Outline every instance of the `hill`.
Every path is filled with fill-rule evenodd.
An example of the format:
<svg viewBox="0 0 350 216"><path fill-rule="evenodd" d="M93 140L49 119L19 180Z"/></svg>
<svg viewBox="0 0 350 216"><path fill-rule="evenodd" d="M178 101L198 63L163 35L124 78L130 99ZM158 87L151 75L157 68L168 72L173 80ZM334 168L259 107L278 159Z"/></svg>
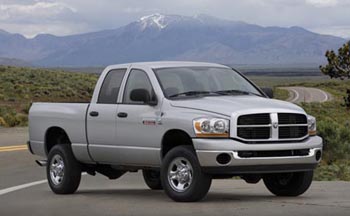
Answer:
<svg viewBox="0 0 350 216"><path fill-rule="evenodd" d="M20 67L0 66L0 78L1 82L0 89L0 126L22 126L27 124L27 116L31 102L89 102L94 89L94 86L97 80L97 76L93 74L75 73L65 72L61 70L53 70L33 68Z"/></svg>
<svg viewBox="0 0 350 216"><path fill-rule="evenodd" d="M0 57L0 65L9 66L15 66L26 67L30 67L31 65L31 64L23 60L11 58L4 58Z"/></svg>
<svg viewBox="0 0 350 216"><path fill-rule="evenodd" d="M119 28L115 29L77 35L59 37L52 35L39 35L32 39L28 39L18 34L11 34L0 30L0 56L5 57L22 59L38 66L78 66L82 67L93 66L102 66L110 64L140 61L167 60L187 60L216 62L230 64L300 64L309 63L317 65L325 61L324 54L327 49L336 49L346 40L338 37L317 34L299 27L284 28L278 27L264 27L243 22L224 20L205 15L187 16L155 14L142 18Z"/></svg>

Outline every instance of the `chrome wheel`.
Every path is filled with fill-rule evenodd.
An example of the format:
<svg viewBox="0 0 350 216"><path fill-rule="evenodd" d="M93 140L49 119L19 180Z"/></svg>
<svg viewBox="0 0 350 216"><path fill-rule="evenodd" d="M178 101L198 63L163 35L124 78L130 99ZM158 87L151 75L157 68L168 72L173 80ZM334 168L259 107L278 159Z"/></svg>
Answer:
<svg viewBox="0 0 350 216"><path fill-rule="evenodd" d="M52 159L50 163L50 176L51 180L55 185L59 185L62 181L64 177L64 163L63 159L60 155L56 154Z"/></svg>
<svg viewBox="0 0 350 216"><path fill-rule="evenodd" d="M169 168L168 169L168 179L169 183L173 190L177 191L178 192L183 192L187 190L190 186L192 182L193 176L193 170L192 166L188 160L182 157L178 157L173 160L170 164Z"/></svg>

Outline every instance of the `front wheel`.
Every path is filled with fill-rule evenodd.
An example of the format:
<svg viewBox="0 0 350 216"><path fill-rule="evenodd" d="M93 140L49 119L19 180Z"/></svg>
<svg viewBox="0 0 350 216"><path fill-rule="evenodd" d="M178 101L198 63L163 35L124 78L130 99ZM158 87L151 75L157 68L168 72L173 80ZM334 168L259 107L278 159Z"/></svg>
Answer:
<svg viewBox="0 0 350 216"><path fill-rule="evenodd" d="M161 169L161 178L162 184L166 193L169 197L175 201L182 202L190 202L197 201L203 199L206 195L210 187L212 180L210 176L202 172L201 168L195 153L191 146L178 146L169 151L166 155L163 161Z"/></svg>
<svg viewBox="0 0 350 216"><path fill-rule="evenodd" d="M77 189L80 183L81 177L81 166L76 160L73 154L69 145L67 144L63 144L61 145L57 145L52 148L49 153L48 158L48 163L46 169L48 182L51 189L54 193L59 194L69 194L74 193Z"/></svg>
<svg viewBox="0 0 350 216"><path fill-rule="evenodd" d="M313 176L313 171L308 171L304 172L283 173L273 174L269 174L265 176L264 176L263 180L265 185L269 191L277 196L298 196L302 194L307 191L307 190L310 186L312 182Z"/></svg>

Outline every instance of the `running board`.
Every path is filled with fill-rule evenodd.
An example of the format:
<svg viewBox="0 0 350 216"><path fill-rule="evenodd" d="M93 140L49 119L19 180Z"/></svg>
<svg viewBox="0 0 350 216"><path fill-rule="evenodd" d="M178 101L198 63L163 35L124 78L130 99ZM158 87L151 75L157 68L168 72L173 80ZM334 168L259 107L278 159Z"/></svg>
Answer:
<svg viewBox="0 0 350 216"><path fill-rule="evenodd" d="M47 165L47 161L45 160L35 160L35 161L39 166L44 167Z"/></svg>

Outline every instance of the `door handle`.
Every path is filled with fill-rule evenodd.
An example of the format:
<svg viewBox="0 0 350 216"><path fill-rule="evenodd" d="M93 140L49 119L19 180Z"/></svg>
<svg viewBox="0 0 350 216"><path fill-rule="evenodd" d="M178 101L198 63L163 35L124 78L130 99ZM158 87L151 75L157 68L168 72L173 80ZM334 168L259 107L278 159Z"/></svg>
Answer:
<svg viewBox="0 0 350 216"><path fill-rule="evenodd" d="M88 114L92 117L96 117L100 114L96 111L92 111Z"/></svg>
<svg viewBox="0 0 350 216"><path fill-rule="evenodd" d="M120 118L125 118L129 115L128 114L124 112L121 112L116 115Z"/></svg>

